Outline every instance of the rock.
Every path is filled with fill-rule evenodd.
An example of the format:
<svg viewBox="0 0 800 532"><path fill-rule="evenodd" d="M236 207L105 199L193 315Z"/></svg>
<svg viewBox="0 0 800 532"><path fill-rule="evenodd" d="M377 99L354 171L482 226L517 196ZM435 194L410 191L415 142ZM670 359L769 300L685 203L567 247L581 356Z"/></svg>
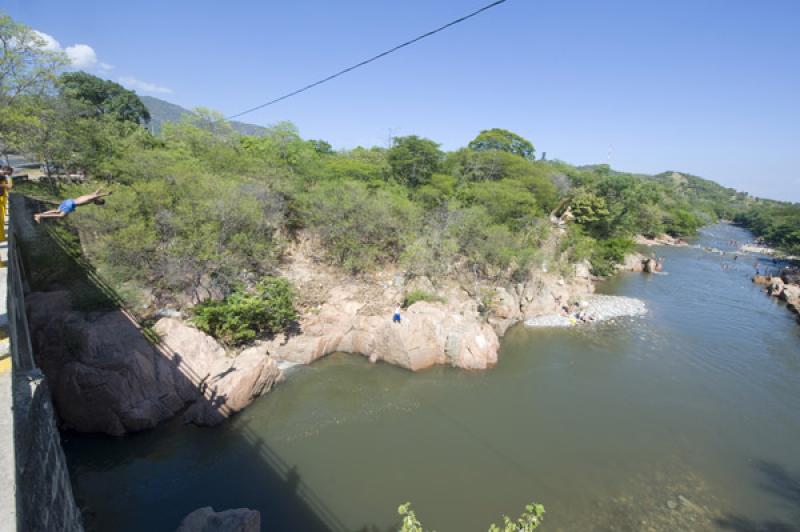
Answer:
<svg viewBox="0 0 800 532"><path fill-rule="evenodd" d="M796 270L785 270L781 273L781 277L785 284L796 284L800 285L800 271Z"/></svg>
<svg viewBox="0 0 800 532"><path fill-rule="evenodd" d="M643 271L646 273L653 273L660 272L663 266L659 261L654 258L648 258L643 261Z"/></svg>
<svg viewBox="0 0 800 532"><path fill-rule="evenodd" d="M489 323L491 324L498 335L502 336L510 326L519 321L522 315L520 309L520 304L515 296L502 287L497 287L491 304L491 313L489 319Z"/></svg>
<svg viewBox="0 0 800 532"><path fill-rule="evenodd" d="M752 279L752 280L754 284L763 285L769 285L771 282L771 277L767 276L755 275Z"/></svg>
<svg viewBox="0 0 800 532"><path fill-rule="evenodd" d="M574 276L580 279L591 280L591 264L587 261L583 261L574 265Z"/></svg>
<svg viewBox="0 0 800 532"><path fill-rule="evenodd" d="M211 368L217 360L226 356L225 349L215 340L210 336L176 318L166 317L160 319L153 328L160 338L163 346L170 350L177 366L185 374L196 384L203 382L209 375Z"/></svg>
<svg viewBox="0 0 800 532"><path fill-rule="evenodd" d="M775 297L779 297L782 293L784 289L784 283L782 279L778 277L772 277L769 285L768 290L769 294Z"/></svg>
<svg viewBox="0 0 800 532"><path fill-rule="evenodd" d="M260 512L245 508L233 509L219 512L215 512L212 507L203 507L192 512L184 518L176 532L260 532Z"/></svg>
<svg viewBox="0 0 800 532"><path fill-rule="evenodd" d="M644 272L644 264L647 259L642 254L638 253L630 253L624 256L623 263L617 267L623 271L638 272Z"/></svg>
<svg viewBox="0 0 800 532"><path fill-rule="evenodd" d="M163 344L155 346L148 341L135 321L121 310L88 313L74 310L68 292L33 292L27 299L32 342L38 363L50 382L54 405L64 427L82 432L100 432L116 436L153 427L176 414L188 404L187 415L190 420L202 424L213 424L242 409L256 397L267 392L281 375L276 363L266 355L266 350L246 352L236 358L229 358L224 350L214 339L174 318L161 318L153 329L164 338Z"/></svg>
<svg viewBox="0 0 800 532"><path fill-rule="evenodd" d="M477 321L479 317L472 304L453 300L451 307L440 303L417 302L405 311L400 324L392 323L389 316L358 316L335 311L327 304L317 316L310 316L301 323L302 335L290 337L281 335L264 344L273 358L307 364L336 351L360 354L367 357L373 362L382 361L415 371L439 364L445 364L472 369L485 368L496 363L499 341L496 334L489 325Z"/></svg>
<svg viewBox="0 0 800 532"><path fill-rule="evenodd" d="M224 348L210 336L174 318L163 318L155 324L154 329L162 338L162 344L171 351L179 371L183 372L198 388L204 399L194 403L184 414L184 420L201 425L215 425L249 405L254 399L268 392L282 375L275 360L269 358L267 345L261 344L245 350L236 357L228 357Z"/></svg>
<svg viewBox="0 0 800 532"><path fill-rule="evenodd" d="M54 405L64 427L83 432L100 432L113 435L150 428L171 417L189 402L199 397L191 382L178 373L169 357L152 346L142 334L136 323L122 311L85 313L73 310L68 292L34 292L27 297L27 303L32 342L37 361L50 382Z"/></svg>
<svg viewBox="0 0 800 532"><path fill-rule="evenodd" d="M800 312L800 285L793 284L791 285L786 285L783 290L781 294L781 299L787 302L788 307L795 312Z"/></svg>

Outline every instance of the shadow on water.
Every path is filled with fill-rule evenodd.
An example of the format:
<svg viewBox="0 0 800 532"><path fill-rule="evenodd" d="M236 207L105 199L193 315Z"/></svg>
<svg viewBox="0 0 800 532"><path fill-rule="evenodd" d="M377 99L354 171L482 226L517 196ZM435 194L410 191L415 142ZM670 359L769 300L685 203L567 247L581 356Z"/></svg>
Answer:
<svg viewBox="0 0 800 532"><path fill-rule="evenodd" d="M733 514L725 515L717 520L717 524L723 529L738 532L800 532L800 472L792 472L780 465L769 461L760 460L753 464L760 476L759 487L778 501L794 515L790 522L773 519L761 520L749 518L745 516Z"/></svg>
<svg viewBox="0 0 800 532"><path fill-rule="evenodd" d="M165 449L159 429L117 438L98 435L78 435L68 432L63 434L76 497L83 513L87 530L174 530L188 513L200 507L211 506L218 511L232 508L247 507L261 511L262 530L291 530L340 532L348 529L303 480L297 467L287 463L245 422L236 423L234 428L227 422L217 428L180 427L180 431L204 431L209 445L204 449L206 462L214 466L218 481L213 484L196 485L191 479L204 477L197 474L197 463L189 461L169 479L151 479L156 485L155 503L138 507L134 497L124 500L125 508L105 508L101 513L91 506L97 501L97 492L87 497L82 481L76 473L76 464L71 461L70 440L81 439L80 443L100 452L105 447L124 444L128 438L146 438L154 454L150 456L131 456L132 459L159 460L158 452L175 452L177 448ZM147 334L124 307L122 299L97 273L82 255L77 237L57 222L35 225L30 216L39 206L31 199L15 194L12 198L14 224L29 291L68 290L74 297L74 305L81 311L121 312L129 319L118 321L131 330L114 332L122 337L150 343L157 354L167 360L175 375L177 386L197 390L196 400L226 419L230 415L225 396L218 396L213 386L199 377L192 367L168 346ZM47 368L53 368L35 346L37 361L51 381L57 380L57 375L47 374ZM106 485L96 489L111 496L114 491L127 492L128 485ZM106 461L88 472L113 470L118 464ZM233 472L226 469L231 460L238 465ZM223 448L226 456L216 456L213 451ZM47 343L66 341L58 338L46 338ZM214 444L224 438L224 447Z"/></svg>

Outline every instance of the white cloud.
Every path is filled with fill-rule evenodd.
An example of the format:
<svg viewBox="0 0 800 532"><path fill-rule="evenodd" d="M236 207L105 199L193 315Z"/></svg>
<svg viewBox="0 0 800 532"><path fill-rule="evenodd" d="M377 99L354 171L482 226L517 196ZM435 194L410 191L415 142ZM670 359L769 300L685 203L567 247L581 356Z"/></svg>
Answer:
<svg viewBox="0 0 800 532"><path fill-rule="evenodd" d="M149 82L144 81L128 76L118 77L118 81L129 88L137 91L160 94L170 94L173 92L170 88L160 86Z"/></svg>
<svg viewBox="0 0 800 532"><path fill-rule="evenodd" d="M81 43L71 45L63 48L57 39L48 34L37 30L33 30L44 43L45 49L52 51L62 51L70 61L70 66L77 69L106 72L112 70L114 66L99 60L95 51L90 45ZM131 76L123 76L118 78L119 82L129 88L143 93L160 94L170 94L174 92L169 88L152 83L140 80Z"/></svg>
<svg viewBox="0 0 800 532"><path fill-rule="evenodd" d="M96 66L98 62L96 54L91 46L84 44L76 44L63 49L69 59L73 67L80 69L91 69Z"/></svg>
<svg viewBox="0 0 800 532"><path fill-rule="evenodd" d="M33 30L35 34L43 40L45 49L51 51L62 51L68 58L71 66L77 69L91 70L96 68L106 71L110 70L114 67L107 63L99 62L95 50L87 44L76 44L62 48L61 44L53 36L37 30Z"/></svg>
<svg viewBox="0 0 800 532"><path fill-rule="evenodd" d="M37 30L33 30L34 33L43 40L45 44L44 47L47 50L52 51L56 51L61 49L60 43L53 37L43 32Z"/></svg>

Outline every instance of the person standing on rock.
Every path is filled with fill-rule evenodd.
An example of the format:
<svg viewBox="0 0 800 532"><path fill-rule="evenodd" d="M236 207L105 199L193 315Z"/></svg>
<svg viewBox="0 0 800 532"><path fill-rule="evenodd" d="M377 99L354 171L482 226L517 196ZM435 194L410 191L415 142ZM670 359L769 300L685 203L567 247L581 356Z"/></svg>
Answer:
<svg viewBox="0 0 800 532"><path fill-rule="evenodd" d="M102 189L97 189L95 192L80 196L74 199L67 199L60 203L58 208L49 210L42 213L34 214L34 219L38 224L44 218L62 218L76 210L77 206L93 203L97 205L101 205L105 203L104 197L110 195L110 192L102 192Z"/></svg>
<svg viewBox="0 0 800 532"><path fill-rule="evenodd" d="M392 321L395 323L400 324L401 322L401 306L398 305L394 312Z"/></svg>

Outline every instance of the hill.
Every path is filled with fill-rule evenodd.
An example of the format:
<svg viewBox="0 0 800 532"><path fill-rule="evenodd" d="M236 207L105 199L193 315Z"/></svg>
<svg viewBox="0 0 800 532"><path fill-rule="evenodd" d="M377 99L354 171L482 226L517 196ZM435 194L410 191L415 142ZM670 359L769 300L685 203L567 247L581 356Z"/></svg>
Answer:
<svg viewBox="0 0 800 532"><path fill-rule="evenodd" d="M159 133L163 123L170 123L179 122L184 115L193 113L191 111L173 103L150 96L138 96L147 108L151 116L150 128L153 133ZM256 125L235 121L230 122L234 130L244 135L258 136L262 136L266 133L266 128Z"/></svg>

